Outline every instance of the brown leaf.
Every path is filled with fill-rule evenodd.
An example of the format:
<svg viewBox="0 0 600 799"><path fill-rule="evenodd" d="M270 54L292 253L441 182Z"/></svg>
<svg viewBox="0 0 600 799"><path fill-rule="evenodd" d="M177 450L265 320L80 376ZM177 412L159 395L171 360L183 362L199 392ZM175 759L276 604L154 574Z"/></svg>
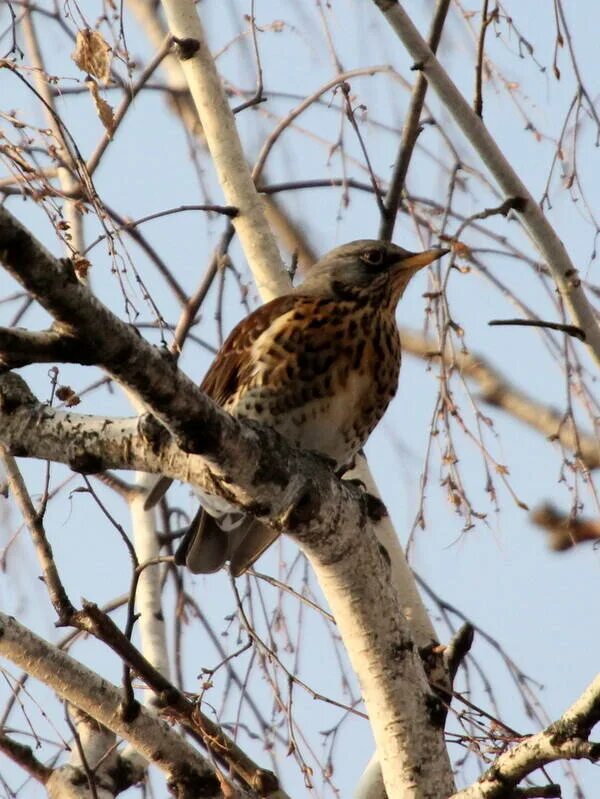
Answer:
<svg viewBox="0 0 600 799"><path fill-rule="evenodd" d="M74 271L80 280L84 280L87 278L87 274L91 266L90 261L80 255L75 255L72 260L73 260Z"/></svg>
<svg viewBox="0 0 600 799"><path fill-rule="evenodd" d="M451 245L453 253L458 257L462 258L466 258L470 257L471 253L471 249L467 245L462 242L458 241L452 241Z"/></svg>
<svg viewBox="0 0 600 799"><path fill-rule="evenodd" d="M87 28L77 32L76 48L72 55L74 61L81 70L95 77L104 82L107 82L110 72L110 55L111 49L99 32Z"/></svg>
<svg viewBox="0 0 600 799"><path fill-rule="evenodd" d="M61 401L65 403L67 407L73 407L79 404L81 401L79 397L73 389L70 386L62 385L57 388L56 393L56 397Z"/></svg>
<svg viewBox="0 0 600 799"><path fill-rule="evenodd" d="M93 79L89 78L86 82L93 100L98 115L109 136L111 138L114 127L114 115L112 107L100 96L98 85Z"/></svg>

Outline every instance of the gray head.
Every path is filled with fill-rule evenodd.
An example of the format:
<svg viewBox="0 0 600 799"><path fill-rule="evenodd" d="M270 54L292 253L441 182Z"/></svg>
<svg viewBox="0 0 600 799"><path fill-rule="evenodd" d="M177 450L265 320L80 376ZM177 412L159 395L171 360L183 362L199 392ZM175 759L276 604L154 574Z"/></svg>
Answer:
<svg viewBox="0 0 600 799"><path fill-rule="evenodd" d="M354 241L333 249L313 265L299 290L303 293L334 295L340 298L357 298L365 294L396 303L413 275L422 268L445 254L449 250L437 248L418 253L411 252L389 242L366 239Z"/></svg>

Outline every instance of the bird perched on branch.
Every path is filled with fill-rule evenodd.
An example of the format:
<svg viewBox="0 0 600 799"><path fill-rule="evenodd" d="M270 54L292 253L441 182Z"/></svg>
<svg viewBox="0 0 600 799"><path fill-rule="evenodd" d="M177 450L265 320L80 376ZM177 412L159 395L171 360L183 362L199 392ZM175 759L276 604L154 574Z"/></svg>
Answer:
<svg viewBox="0 0 600 799"><path fill-rule="evenodd" d="M272 426L294 445L324 455L341 469L351 463L383 415L397 388L401 358L400 339L395 319L395 308L413 274L448 252L442 248L413 253L391 243L373 240L360 240L335 248L316 263L300 286L258 308L235 327L216 356L200 388L228 413ZM279 535L273 528L214 497L201 495L202 505L176 553L176 560L197 573L216 572L229 559L231 575L240 576ZM162 477L150 492L146 502L147 509L157 502L172 481Z"/></svg>

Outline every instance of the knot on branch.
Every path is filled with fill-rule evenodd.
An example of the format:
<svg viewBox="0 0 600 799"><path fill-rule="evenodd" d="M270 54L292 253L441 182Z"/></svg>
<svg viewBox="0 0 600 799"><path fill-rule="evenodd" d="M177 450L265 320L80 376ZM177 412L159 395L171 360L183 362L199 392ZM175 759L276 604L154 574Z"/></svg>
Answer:
<svg viewBox="0 0 600 799"><path fill-rule="evenodd" d="M200 43L197 39L191 38L180 38L172 36L176 52L180 60L183 61L191 59L200 48Z"/></svg>
<svg viewBox="0 0 600 799"><path fill-rule="evenodd" d="M311 480L303 481L303 485L294 498L294 500L282 520L282 526L289 531L293 532L299 527L305 525L318 515L320 508L320 502L316 488Z"/></svg>
<svg viewBox="0 0 600 799"><path fill-rule="evenodd" d="M38 404L37 400L23 379L12 371L0 376L0 412L4 414L9 415L19 408L25 405L33 406Z"/></svg>
<svg viewBox="0 0 600 799"><path fill-rule="evenodd" d="M68 465L71 470L80 474L98 474L106 469L103 459L91 453L83 452L78 452L68 459Z"/></svg>
<svg viewBox="0 0 600 799"><path fill-rule="evenodd" d="M130 724L134 722L139 716L141 712L141 705L137 700L129 701L125 698L121 703L119 709L119 716L125 723Z"/></svg>
<svg viewBox="0 0 600 799"><path fill-rule="evenodd" d="M211 773L200 774L190 766L186 764L179 763L176 767L172 769L167 784L167 786L172 795L178 799L200 799L203 797L212 797L219 794L220 790L219 782L216 776Z"/></svg>
<svg viewBox="0 0 600 799"><path fill-rule="evenodd" d="M278 779L274 773L268 770L257 768L253 775L251 782L251 787L257 792L259 796L267 796L279 790L279 783Z"/></svg>
<svg viewBox="0 0 600 799"><path fill-rule="evenodd" d="M168 431L157 418L150 413L143 413L138 420L138 432L149 445L155 454L159 452L162 448L170 439L170 435Z"/></svg>
<svg viewBox="0 0 600 799"><path fill-rule="evenodd" d="M376 523L387 517L389 514L386 506L382 500L377 496L367 491L364 491L361 497L361 501L363 502L366 514L368 518L371 522Z"/></svg>

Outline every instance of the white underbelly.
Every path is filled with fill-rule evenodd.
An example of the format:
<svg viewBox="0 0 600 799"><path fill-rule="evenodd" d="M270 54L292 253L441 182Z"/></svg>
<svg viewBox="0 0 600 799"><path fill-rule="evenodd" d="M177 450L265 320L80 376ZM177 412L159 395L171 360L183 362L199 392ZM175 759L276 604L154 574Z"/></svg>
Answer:
<svg viewBox="0 0 600 799"><path fill-rule="evenodd" d="M310 400L303 405L274 415L271 424L276 430L292 443L304 449L318 452L336 461L340 466L348 463L364 442L358 440L355 425L356 420L364 403L370 399L365 393L372 389L373 384L366 376L354 373L349 376L343 389L338 391L332 396L321 397ZM261 418L246 407L240 415L252 417L264 423L265 419Z"/></svg>

